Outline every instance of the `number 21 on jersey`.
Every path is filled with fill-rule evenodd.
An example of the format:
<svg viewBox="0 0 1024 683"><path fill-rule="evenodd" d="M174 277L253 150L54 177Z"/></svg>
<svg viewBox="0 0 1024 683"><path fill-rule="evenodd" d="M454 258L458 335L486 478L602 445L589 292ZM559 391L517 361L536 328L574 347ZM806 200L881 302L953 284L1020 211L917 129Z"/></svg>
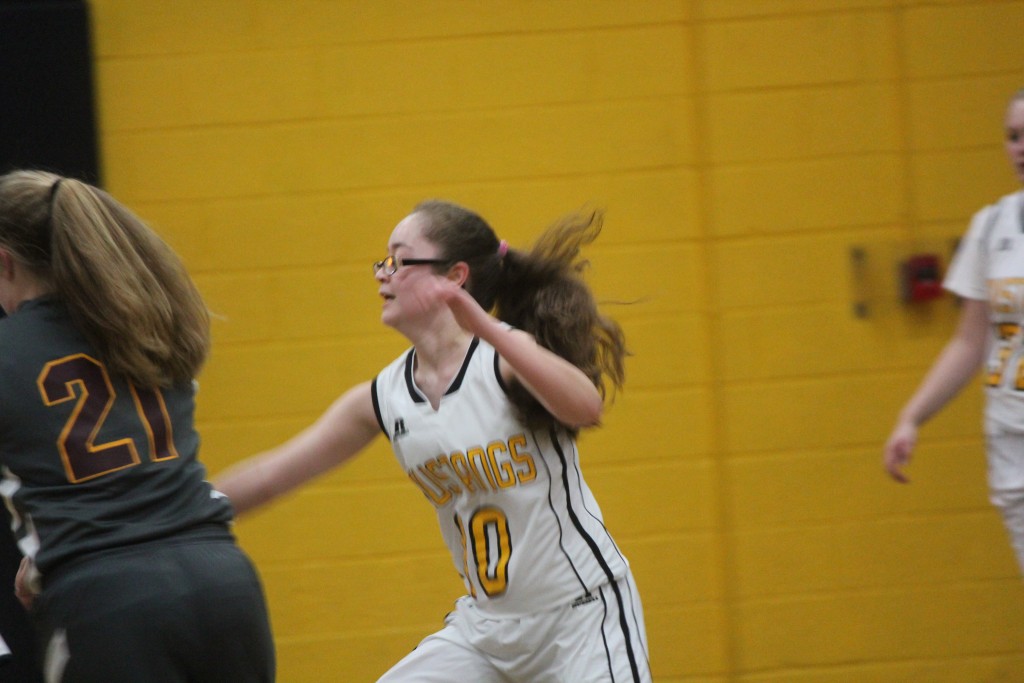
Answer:
<svg viewBox="0 0 1024 683"><path fill-rule="evenodd" d="M116 394L107 372L102 363L84 354L76 354L47 363L38 376L37 382L44 405L53 406L75 400L75 405L58 439L58 446L68 480L72 483L83 482L141 463L134 439L127 435L96 444L97 437L115 402ZM170 421L163 397L159 391L139 388L129 384L136 411L148 438L149 458L154 461L177 458Z"/></svg>

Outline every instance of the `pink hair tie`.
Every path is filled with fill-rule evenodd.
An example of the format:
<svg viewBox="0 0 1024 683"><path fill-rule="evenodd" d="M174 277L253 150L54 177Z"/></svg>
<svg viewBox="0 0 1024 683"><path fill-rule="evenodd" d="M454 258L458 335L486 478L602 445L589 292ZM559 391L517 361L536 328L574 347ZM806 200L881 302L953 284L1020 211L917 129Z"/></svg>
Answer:
<svg viewBox="0 0 1024 683"><path fill-rule="evenodd" d="M508 250L508 244L505 239L500 240L497 252L499 257L500 258L504 257Z"/></svg>

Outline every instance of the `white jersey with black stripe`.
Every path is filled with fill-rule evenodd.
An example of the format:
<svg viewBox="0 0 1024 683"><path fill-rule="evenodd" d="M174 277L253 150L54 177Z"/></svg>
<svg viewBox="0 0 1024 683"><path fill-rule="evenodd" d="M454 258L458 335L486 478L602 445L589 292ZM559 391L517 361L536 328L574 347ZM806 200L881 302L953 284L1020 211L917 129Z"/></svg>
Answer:
<svg viewBox="0 0 1024 683"><path fill-rule="evenodd" d="M442 398L436 412L414 381L415 349L410 349L387 367L373 381L373 403L381 428L390 440L399 463L436 509L441 530L454 564L480 609L497 616L518 616L586 599L596 588L626 575L629 566L604 525L601 511L582 475L575 438L562 429L535 434L518 420L498 371L497 354L493 346L474 338L460 371Z"/></svg>

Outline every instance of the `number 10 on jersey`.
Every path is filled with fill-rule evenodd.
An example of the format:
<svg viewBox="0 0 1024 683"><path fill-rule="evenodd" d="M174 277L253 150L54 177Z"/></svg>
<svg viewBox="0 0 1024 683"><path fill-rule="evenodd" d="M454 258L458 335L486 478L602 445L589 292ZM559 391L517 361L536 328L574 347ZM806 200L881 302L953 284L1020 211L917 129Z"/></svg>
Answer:
<svg viewBox="0 0 1024 683"><path fill-rule="evenodd" d="M512 544L507 516L499 507L487 506L474 511L467 523L457 513L453 516L460 533L463 551L464 571L471 595L476 598L476 589L471 574L471 567L480 586L488 597L496 597L504 593L508 584L508 566L512 550Z"/></svg>

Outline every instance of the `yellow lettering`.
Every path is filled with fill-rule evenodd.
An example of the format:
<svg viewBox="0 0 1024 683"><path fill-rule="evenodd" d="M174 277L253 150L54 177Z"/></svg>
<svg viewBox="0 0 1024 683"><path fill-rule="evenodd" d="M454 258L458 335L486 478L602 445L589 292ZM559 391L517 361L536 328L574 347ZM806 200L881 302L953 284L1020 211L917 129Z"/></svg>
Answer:
<svg viewBox="0 0 1024 683"><path fill-rule="evenodd" d="M440 492L436 491L432 488L418 476L416 470L410 470L408 473L409 477L423 490L425 494L436 506L440 507L449 501L452 497L451 493L443 488ZM421 466L419 469L422 474L427 474L425 469Z"/></svg>
<svg viewBox="0 0 1024 683"><path fill-rule="evenodd" d="M536 469L532 454L526 451L519 452L520 447L526 446L526 439L524 435L521 434L511 437L508 442L510 455L515 462L526 465L526 471L518 471L517 474L519 482L524 483L534 480L536 476Z"/></svg>
<svg viewBox="0 0 1024 683"><path fill-rule="evenodd" d="M477 576L483 589L487 595L493 597L504 593L508 584L508 566L512 550L508 520L505 514L501 509L493 507L484 507L474 513L470 520L470 535L472 539L472 551L476 560ZM489 533L489 529L494 531L494 539Z"/></svg>
<svg viewBox="0 0 1024 683"><path fill-rule="evenodd" d="M454 494L459 494L463 490L454 482L452 482L445 470L450 468L447 455L442 455L433 461L428 461L425 465L430 476L440 487L446 489Z"/></svg>
<svg viewBox="0 0 1024 683"><path fill-rule="evenodd" d="M466 455L470 465L474 469L478 472L482 471L489 482L491 490L497 490L497 485L495 481L495 476L492 471L488 462L487 457L482 448L478 447L467 449Z"/></svg>
<svg viewBox="0 0 1024 683"><path fill-rule="evenodd" d="M449 464L452 470L469 492L474 492L479 484L480 489L485 489L485 484L479 474L471 465L468 461L464 453L456 451L449 456Z"/></svg>
<svg viewBox="0 0 1024 683"><path fill-rule="evenodd" d="M515 475L513 471L511 463L505 460L499 464L496 454L507 452L507 448L504 442L500 441L495 441L488 444L487 451L488 460L497 480L498 485L502 488L507 488L515 484Z"/></svg>
<svg viewBox="0 0 1024 683"><path fill-rule="evenodd" d="M1005 314L1014 314L1021 311L1024 306L1024 281L1020 278L1003 278L990 281L990 304L994 312Z"/></svg>
<svg viewBox="0 0 1024 683"><path fill-rule="evenodd" d="M409 471L408 475L436 506L441 506L449 502L455 495L490 490L495 491L534 481L537 476L537 469L533 455L525 449L528 443L524 433L511 436L506 443L499 440L493 441L485 448L476 445L464 451L454 451L449 454L442 454Z"/></svg>

